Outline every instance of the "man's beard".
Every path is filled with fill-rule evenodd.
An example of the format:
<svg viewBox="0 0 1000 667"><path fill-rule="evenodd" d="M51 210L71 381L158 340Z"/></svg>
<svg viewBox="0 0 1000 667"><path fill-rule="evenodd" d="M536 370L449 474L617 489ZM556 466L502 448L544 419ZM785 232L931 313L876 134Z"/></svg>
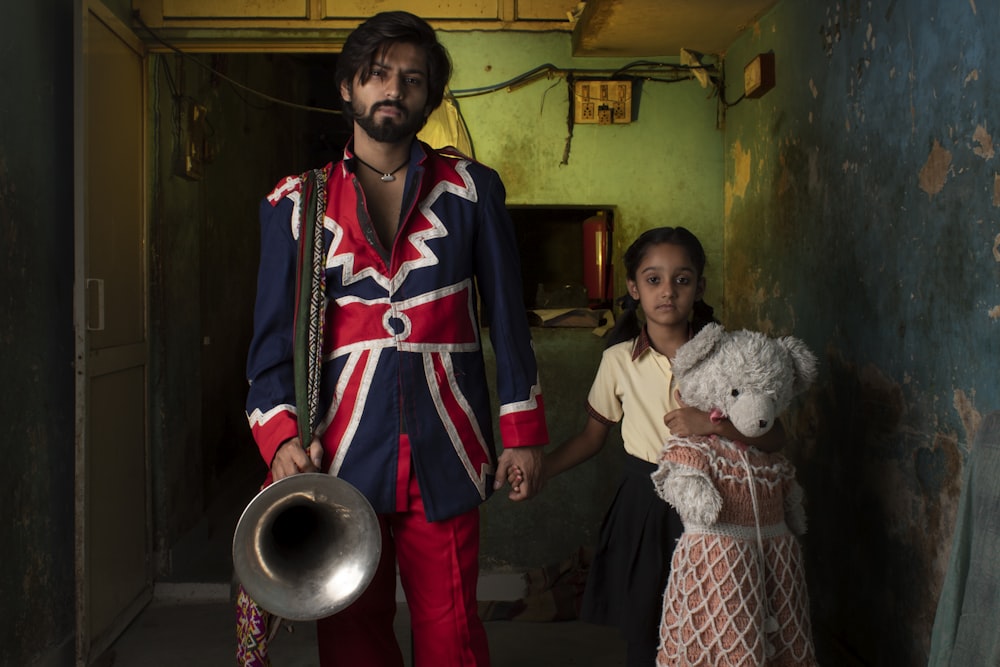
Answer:
<svg viewBox="0 0 1000 667"><path fill-rule="evenodd" d="M352 104L352 109L355 114L354 121L375 141L382 143L395 143L412 138L423 126L425 120L421 115L413 116L401 104L394 102L381 102L372 106L367 115L358 113L357 109ZM375 120L375 112L378 108L387 106L400 110L403 114L401 122L397 123L390 118L384 118L381 123Z"/></svg>

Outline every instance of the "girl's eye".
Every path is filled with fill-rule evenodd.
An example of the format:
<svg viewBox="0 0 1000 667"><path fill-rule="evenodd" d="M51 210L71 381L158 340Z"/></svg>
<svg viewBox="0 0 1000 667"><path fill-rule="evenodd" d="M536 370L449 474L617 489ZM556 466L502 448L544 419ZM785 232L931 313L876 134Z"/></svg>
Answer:
<svg viewBox="0 0 1000 667"><path fill-rule="evenodd" d="M738 397L740 393L741 392L737 389L735 388L731 390L731 396L734 397Z"/></svg>

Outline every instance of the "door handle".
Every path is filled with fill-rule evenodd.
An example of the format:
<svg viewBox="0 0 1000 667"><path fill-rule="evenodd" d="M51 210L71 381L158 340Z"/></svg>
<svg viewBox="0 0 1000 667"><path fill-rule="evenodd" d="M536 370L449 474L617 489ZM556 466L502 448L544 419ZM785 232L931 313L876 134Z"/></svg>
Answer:
<svg viewBox="0 0 1000 667"><path fill-rule="evenodd" d="M104 279L86 279L86 289L88 297L88 313L86 331L103 331L105 327L104 285ZM96 325L92 324L90 314L92 311L91 304L96 304ZM89 298L93 295L94 298Z"/></svg>

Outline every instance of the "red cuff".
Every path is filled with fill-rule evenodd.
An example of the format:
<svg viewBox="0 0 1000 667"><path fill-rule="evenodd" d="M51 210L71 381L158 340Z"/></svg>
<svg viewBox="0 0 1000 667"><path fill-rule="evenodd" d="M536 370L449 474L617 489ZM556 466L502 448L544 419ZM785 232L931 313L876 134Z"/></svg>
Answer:
<svg viewBox="0 0 1000 667"><path fill-rule="evenodd" d="M254 425L251 430L263 460L270 467L278 449L284 442L292 438L298 437L297 417L293 412L286 410L272 416L266 423Z"/></svg>
<svg viewBox="0 0 1000 667"><path fill-rule="evenodd" d="M499 419L499 427L503 448L511 448L544 445L549 442L549 438L545 419L543 398L540 394L535 396L535 406L529 410L523 410L502 414Z"/></svg>

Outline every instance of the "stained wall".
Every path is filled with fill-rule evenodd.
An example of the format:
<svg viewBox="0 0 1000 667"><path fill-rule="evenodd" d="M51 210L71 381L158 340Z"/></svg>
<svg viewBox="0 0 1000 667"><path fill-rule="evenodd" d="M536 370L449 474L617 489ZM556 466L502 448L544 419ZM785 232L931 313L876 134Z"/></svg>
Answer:
<svg viewBox="0 0 1000 667"><path fill-rule="evenodd" d="M817 638L833 664L925 664L935 609L948 556L963 467L982 416L1000 405L995 363L1000 333L1000 184L993 136L999 124L993 98L1000 80L991 60L1000 54L994 35L1000 9L991 3L930 1L882 2L784 0L733 44L726 55L725 187L725 304L729 324L803 337L822 358L821 378L791 419L800 474L808 495L811 527L805 540ZM774 53L777 86L759 99L741 99L743 66L759 52Z"/></svg>

